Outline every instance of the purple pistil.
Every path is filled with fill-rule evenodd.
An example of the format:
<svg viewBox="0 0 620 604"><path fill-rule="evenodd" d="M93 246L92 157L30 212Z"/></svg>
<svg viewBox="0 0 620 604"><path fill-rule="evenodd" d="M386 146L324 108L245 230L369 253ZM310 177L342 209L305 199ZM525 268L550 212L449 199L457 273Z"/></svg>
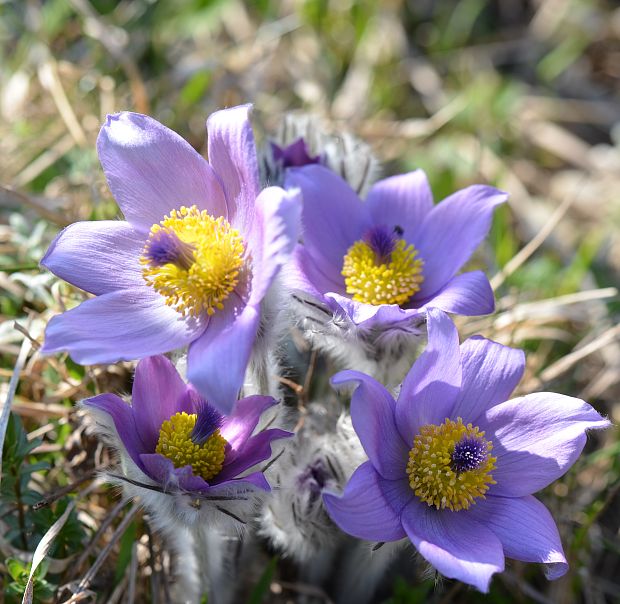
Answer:
<svg viewBox="0 0 620 604"><path fill-rule="evenodd" d="M193 246L181 240L173 230L167 228L163 228L152 235L147 242L144 255L150 264L154 266L162 266L166 264L171 263L188 271L195 261L194 250Z"/></svg>
<svg viewBox="0 0 620 604"><path fill-rule="evenodd" d="M196 423L191 434L191 439L194 444L201 445L205 443L213 434L218 429L222 426L223 421L223 417L215 408L204 401L201 401L198 407Z"/></svg>
<svg viewBox="0 0 620 604"><path fill-rule="evenodd" d="M480 468L487 460L487 443L483 440L479 438L471 438L465 437L457 443L451 456L451 467L453 471L460 473Z"/></svg>
<svg viewBox="0 0 620 604"><path fill-rule="evenodd" d="M388 263L391 259L391 255L394 250L402 232L401 227L395 227L392 231L386 225L380 225L372 228L366 235L364 239L375 253L377 262L380 264Z"/></svg>
<svg viewBox="0 0 620 604"><path fill-rule="evenodd" d="M307 466L303 473L298 476L297 481L298 485L301 489L308 490L310 494L310 498L313 500L318 497L322 490L325 486L330 476L322 460L318 459Z"/></svg>

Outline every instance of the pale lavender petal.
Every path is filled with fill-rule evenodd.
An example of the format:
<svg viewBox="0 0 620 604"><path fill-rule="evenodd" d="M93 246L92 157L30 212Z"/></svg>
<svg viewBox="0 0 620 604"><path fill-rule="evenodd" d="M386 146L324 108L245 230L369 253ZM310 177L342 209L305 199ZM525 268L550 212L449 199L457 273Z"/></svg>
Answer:
<svg viewBox="0 0 620 604"><path fill-rule="evenodd" d="M375 470L369 461L358 467L347 484L342 496L330 493L323 493L323 501L332 520L345 532L359 538L374 541L395 541L405 537L400 518L400 510L396 510L386 497L382 489L382 485L394 482L383 479Z"/></svg>
<svg viewBox="0 0 620 604"><path fill-rule="evenodd" d="M224 413L229 413L243 383L245 372L256 335L259 322L259 308L252 305L244 306L242 301L233 293L227 301L223 310L218 310L211 318L208 326L203 335L190 345L188 356L188 379L208 401Z"/></svg>
<svg viewBox="0 0 620 604"><path fill-rule="evenodd" d="M110 188L125 217L137 229L147 233L153 224L159 223L172 209L194 205L216 216L227 216L227 206L221 185L211 166L180 136L150 117L130 112L109 115L99 135L97 143L98 154Z"/></svg>
<svg viewBox="0 0 620 604"><path fill-rule="evenodd" d="M557 527L547 508L533 496L519 497L502 497L490 496L468 509L467 515L472 517L494 532L501 542L506 557L526 562L545 563L547 578L556 579L564 575L568 569Z"/></svg>
<svg viewBox="0 0 620 604"><path fill-rule="evenodd" d="M140 454L147 450L145 444L141 439L138 433L134 417L133 411L130 405L114 394L105 393L97 396L85 399L83 405L97 409L106 413L111 417L119 437L123 445L132 459L141 467Z"/></svg>
<svg viewBox="0 0 620 604"><path fill-rule="evenodd" d="M415 235L419 230L425 217L433 208L433 196L425 173L421 169L404 174L395 176L376 182L370 189L366 202L369 208L373 221L376 225L385 225L392 229L397 226L403 230L403 238L408 241L415 241Z"/></svg>
<svg viewBox="0 0 620 604"><path fill-rule="evenodd" d="M496 468L493 472L493 477L498 483L492 487L492 495L519 497L531 494L547 486L565 473L578 458L586 442L586 430L606 428L611 424L588 404L579 399L559 394L546 392L533 394L497 405L487 410L478 423L479 427L486 432L486 437L493 443L493 455L497 457Z"/></svg>
<svg viewBox="0 0 620 604"><path fill-rule="evenodd" d="M243 105L218 111L210 115L207 122L209 161L222 181L226 195L229 209L229 222L244 232L249 228L254 217L254 203L260 191L258 165L254 137L250 121L251 105Z"/></svg>
<svg viewBox="0 0 620 604"><path fill-rule="evenodd" d="M283 269L284 282L287 288L291 291L300 291L305 293L318 300L322 300L323 296L326 292L336 292L341 294L345 293L344 281L338 282L333 281L320 271L320 267L309 257L305 249L302 245L297 245L293 252L291 260Z"/></svg>
<svg viewBox="0 0 620 604"><path fill-rule="evenodd" d="M53 241L40 263L57 276L74 285L90 293L98 295L121 289L136 287L144 284L139 260L145 241L145 235L135 230L127 221L88 221L75 223L65 228Z"/></svg>
<svg viewBox="0 0 620 604"><path fill-rule="evenodd" d="M309 256L320 268L321 272L334 282L344 281L341 274L344 258L350 246L362 237L371 226L368 210L348 184L341 178L330 170L320 165L311 165L300 168L293 168L287 171L284 188L300 188L303 196L302 227L302 237Z"/></svg>
<svg viewBox="0 0 620 604"><path fill-rule="evenodd" d="M220 473L217 477L217 482L234 478L255 465L270 458L272 454L272 442L275 440L292 437L293 433L279 429L268 429L248 439L240 448L227 454L226 460Z"/></svg>
<svg viewBox="0 0 620 604"><path fill-rule="evenodd" d="M67 350L76 362L86 365L100 363L111 363L123 360L131 360L162 353L184 346L201 334L205 327L200 322L183 318L178 312L164 304L162 297L145 285L144 287L113 292L85 301L75 308L51 319L46 330L45 341L41 351L45 354Z"/></svg>
<svg viewBox="0 0 620 604"><path fill-rule="evenodd" d="M404 380L396 404L396 423L405 442L411 445L421 426L428 424L442 424L446 418L451 417L454 404L457 399L461 385L461 370L458 333L456 328L449 317L439 309L429 309L427 315L428 343L424 351L416 361Z"/></svg>
<svg viewBox="0 0 620 604"><path fill-rule="evenodd" d="M166 357L160 355L146 358L140 361L136 367L132 392L132 405L137 428L147 450L154 451L157 444L162 423L181 410L179 406L188 388L179 375L174 366Z"/></svg>
<svg viewBox="0 0 620 604"><path fill-rule="evenodd" d="M467 340L461 345L460 350L462 369L462 384L460 394L453 411L453 417L462 417L465 423L470 422L475 423L479 416L489 408L500 403L507 401L521 379L525 368L525 356L522 350L514 349L475 335Z"/></svg>
<svg viewBox="0 0 620 604"><path fill-rule="evenodd" d="M331 378L332 385L337 386L353 382L357 384L351 399L350 411L353 426L370 461L374 467L382 477L391 480L397 480L403 477L407 463L409 447L405 445L396 426L394 417L395 409L394 399L382 385L371 377L358 371L347 370L338 373Z"/></svg>
<svg viewBox="0 0 620 604"><path fill-rule="evenodd" d="M233 450L239 449L253 433L264 411L278 403L273 397L256 395L244 398L235 402L231 414L225 418L221 430L222 435L230 445Z"/></svg>
<svg viewBox="0 0 620 604"><path fill-rule="evenodd" d="M460 512L453 512L446 510L439 510L415 499L403 510L402 517L403 526L417 551L443 575L474 586L482 592L488 592L491 578L493 574L504 570L504 556L501 542L493 532L482 524Z"/></svg>
<svg viewBox="0 0 620 604"><path fill-rule="evenodd" d="M263 298L277 273L288 261L297 242L301 209L301 197L299 191L285 191L278 187L270 187L263 190L256 200L255 214L250 235L247 240L248 251L252 260L252 271L251 290L249 304L258 304Z"/></svg>
<svg viewBox="0 0 620 604"><path fill-rule="evenodd" d="M413 243L420 252L420 256L424 261L424 280L418 297L425 297L433 295L449 281L469 259L474 251L486 236L490 228L493 212L496 206L506 201L508 195L489 186L475 185L457 192L438 204L426 217Z"/></svg>
<svg viewBox="0 0 620 604"><path fill-rule="evenodd" d="M262 472L254 472L240 478L230 479L220 481L220 475L214 479L213 483L209 489L209 495L216 496L237 496L242 497L257 488L267 491L271 490L269 483Z"/></svg>
<svg viewBox="0 0 620 604"><path fill-rule="evenodd" d="M492 313L495 307L494 294L487 277L482 271L473 271L458 275L449 280L447 284L429 298L419 298L415 295L407 305L417 308L438 308L446 312L466 316L477 316Z"/></svg>

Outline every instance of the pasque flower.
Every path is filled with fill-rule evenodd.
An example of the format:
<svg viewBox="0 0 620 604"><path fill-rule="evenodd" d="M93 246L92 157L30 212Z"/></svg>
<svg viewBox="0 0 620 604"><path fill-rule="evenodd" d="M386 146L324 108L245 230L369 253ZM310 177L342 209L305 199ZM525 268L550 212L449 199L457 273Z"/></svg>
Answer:
<svg viewBox="0 0 620 604"><path fill-rule="evenodd" d="M273 186L260 191L255 145L249 118L249 105L212 113L207 123L209 163L178 135L147 116L126 112L108 116L98 138L98 153L111 190L127 220L73 223L57 236L41 263L61 278L97 296L51 320L47 328L43 353L68 350L74 360L82 364L104 363L141 358L189 345L188 378L211 403L228 412L241 385L260 322L260 304L280 267L287 261L296 240L300 202L298 193Z"/></svg>
<svg viewBox="0 0 620 604"><path fill-rule="evenodd" d="M457 274L489 231L493 209L508 199L506 194L491 187L478 185L462 189L435 206L425 174L420 170L382 180L373 184L364 203L342 178L319 164L288 169L284 187L301 188L304 200L302 216L303 244L295 249L293 267L288 275L290 286L317 300L337 314L366 329L412 321L423 314L428 307L464 315L477 315L491 312L494 307L493 293L486 276L480 271Z"/></svg>
<svg viewBox="0 0 620 604"><path fill-rule="evenodd" d="M237 401L230 416L224 416L200 396L193 386L183 381L170 361L165 356L154 356L141 360L136 368L131 405L114 394L103 394L84 400L85 409L110 417L117 436L115 446L123 452L131 463L165 492L193 493L205 496L215 492L255 489L270 490L269 484L261 470L247 471L271 457L271 445L274 440L293 436L290 432L274 428L254 434L262 414L277 402L271 397L253 396Z"/></svg>
<svg viewBox="0 0 620 604"><path fill-rule="evenodd" d="M369 459L356 470L341 496L327 493L323 497L330 516L344 531L366 540L393 541L408 537L421 555L446 577L455 578L487 592L492 574L504 570L504 556L524 561L545 563L548 578L555 579L566 572L567 564L555 524L547 508L531 495L563 475L578 457L586 441L586 430L604 428L610 424L589 405L578 399L554 393L538 393L507 400L524 372L524 353L479 337L469 338L459 347L457 331L450 319L438 309L428 310L428 345L405 378L396 402L382 385L358 371L343 371L332 378L332 384L357 383L350 406L353 424Z"/></svg>

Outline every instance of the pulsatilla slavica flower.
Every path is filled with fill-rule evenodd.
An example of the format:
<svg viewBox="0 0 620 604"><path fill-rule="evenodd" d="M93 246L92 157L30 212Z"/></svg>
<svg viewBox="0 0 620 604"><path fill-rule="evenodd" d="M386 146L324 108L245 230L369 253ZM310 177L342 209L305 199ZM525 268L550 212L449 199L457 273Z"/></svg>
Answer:
<svg viewBox="0 0 620 604"><path fill-rule="evenodd" d="M333 384L357 383L350 406L353 425L369 459L356 470L341 495L326 493L323 498L330 516L345 531L360 538L379 541L395 541L408 537L421 555L446 577L455 578L487 592L492 574L504 570L504 556L523 561L544 563L550 580L561 576L568 570L557 528L547 508L531 495L563 475L578 457L586 442L586 430L604 428L610 423L582 400L554 393L537 393L506 401L524 373L524 353L476 336L459 345L457 330L447 316L434 308L428 313L429 344L405 378L396 402L384 387L367 375L354 371L343 371L332 378Z"/></svg>
<svg viewBox="0 0 620 604"><path fill-rule="evenodd" d="M112 421L119 442L112 443L127 456L138 469L166 492L196 493L204 496L210 493L243 489L271 489L262 471L247 471L272 456L271 445L274 440L293 436L290 432L270 428L253 435L263 412L277 403L272 397L253 396L237 401L230 416L224 416L202 398L191 385L185 384L170 361L161 355L144 359L137 364L131 406L116 395L104 394L85 400L83 404L87 410L106 414ZM131 478L135 479L136 473L129 472Z"/></svg>
<svg viewBox="0 0 620 604"><path fill-rule="evenodd" d="M472 186L457 192L435 206L427 178L421 170L379 181L370 188L366 201L362 202L350 186L337 175L319 164L287 170L285 187L301 188L304 200L302 216L303 242L294 252L294 269L288 274L291 287L316 299L360 328L371 328L411 321L431 307L468 316L490 313L494 307L493 293L484 272L476 271L457 274L489 231L493 209L507 199L507 194L488 186Z"/></svg>
<svg viewBox="0 0 620 604"><path fill-rule="evenodd" d="M98 138L98 153L111 190L125 216L125 221L78 222L64 229L54 241L41 263L55 275L97 296L51 320L47 328L43 353L68 350L74 360L82 364L105 363L142 358L189 345L188 378L207 399L224 411L229 411L241 385L259 325L261 302L281 265L288 259L296 240L300 208L299 194L273 186L260 191L255 145L247 105L213 113L208 120L208 162L178 135L147 116L126 112L108 116Z"/></svg>

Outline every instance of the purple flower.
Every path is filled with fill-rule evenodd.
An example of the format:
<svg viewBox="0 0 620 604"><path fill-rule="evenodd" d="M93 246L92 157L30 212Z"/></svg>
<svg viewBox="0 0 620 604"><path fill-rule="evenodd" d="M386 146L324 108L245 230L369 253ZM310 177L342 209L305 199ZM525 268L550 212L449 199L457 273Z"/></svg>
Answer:
<svg viewBox="0 0 620 604"><path fill-rule="evenodd" d="M300 137L292 143L286 146L281 146L273 142L270 143L271 153L274 161L281 165L282 168L297 167L313 164L317 164L321 163L321 155L311 156L308 151L307 145L304 139Z"/></svg>
<svg viewBox="0 0 620 604"><path fill-rule="evenodd" d="M494 208L507 200L507 194L488 186L476 185L457 192L435 206L425 174L421 170L381 180L372 186L364 203L346 182L321 165L288 169L285 186L301 188L304 200L302 219L304 243L295 249L293 267L288 276L292 289L301 291L322 302L336 314L347 317L357 326L369 328L408 321L423 314L427 308L439 308L445 311L469 316L492 312L494 308L493 293L486 277L480 270L456 275L488 233Z"/></svg>
<svg viewBox="0 0 620 604"><path fill-rule="evenodd" d="M261 302L280 267L287 261L297 237L299 194L273 186L260 191L255 144L249 118L250 106L242 106L213 113L208 120L209 163L178 135L147 116L125 112L109 116L98 138L99 156L111 190L127 220L121 221L77 222L59 233L41 263L61 278L97 296L52 319L46 331L43 353L68 350L74 360L82 364L105 363L141 358L189 345L188 376L201 393L221 409L228 412L239 391L258 328Z"/></svg>
<svg viewBox="0 0 620 604"><path fill-rule="evenodd" d="M292 436L290 432L278 429L268 429L253 435L263 412L277 403L272 397L253 396L237 401L230 416L223 416L203 399L191 385L185 384L170 361L165 356L155 356L141 360L136 367L131 406L114 394L102 394L83 401L86 408L102 411L111 418L121 444L134 464L147 476L167 491L197 493L204 495L220 490L256 488L270 491L270 486L261 471L246 472L271 457L271 441Z"/></svg>
<svg viewBox="0 0 620 604"><path fill-rule="evenodd" d="M531 495L561 477L575 461L586 443L586 430L604 428L610 424L589 405L578 399L554 393L535 393L505 402L523 375L525 362L523 353L480 337L470 338L459 347L457 331L450 319L438 309L428 311L429 344L406 376L396 402L382 385L360 372L344 371L332 378L333 384L358 383L351 402L352 423L370 460L356 470L341 496L324 493L324 501L333 520L346 532L366 540L393 541L408 537L423 557L448 578L456 578L487 592L492 574L504 570L504 556L524 561L544 563L550 580L565 574L567 565L555 524L547 508Z"/></svg>

